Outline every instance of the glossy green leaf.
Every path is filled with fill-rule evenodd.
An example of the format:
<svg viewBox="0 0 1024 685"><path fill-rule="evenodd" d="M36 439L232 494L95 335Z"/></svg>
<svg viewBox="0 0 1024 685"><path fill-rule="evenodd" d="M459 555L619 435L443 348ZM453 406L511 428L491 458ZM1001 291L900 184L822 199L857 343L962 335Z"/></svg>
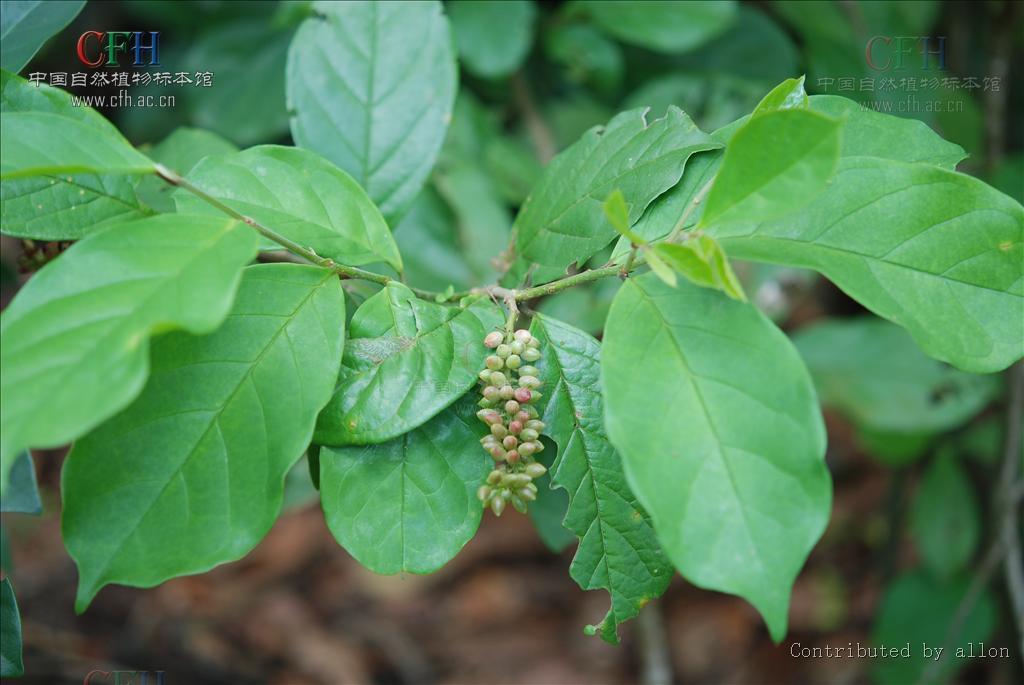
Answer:
<svg viewBox="0 0 1024 685"><path fill-rule="evenodd" d="M581 540L570 569L571 576L585 590L606 589L611 597L611 608L597 628L602 638L611 643L618 643L617 626L635 616L644 605L664 592L673 574L671 565L658 543L648 517L627 485L620 457L609 441L603 425L604 407L600 384L600 344L588 334L549 317L535 316L530 330L541 342L542 356L539 366L547 399L543 415L547 433L558 445L557 457L551 468L552 487L564 489L569 496L569 506L564 523Z"/></svg>
<svg viewBox="0 0 1024 685"><path fill-rule="evenodd" d="M997 621L998 607L991 593L984 590L964 617L958 619L958 608L969 588L969 580L964 578L944 582L929 578L925 573L915 572L897 578L887 587L877 610L872 635L872 644L901 648L910 643L910 657L872 659L871 667L872 680L879 685L903 685L920 682L923 675L938 655L923 653L922 644L932 648L943 647L941 662L934 672L937 682L947 682L956 672L976 662L966 655L991 637ZM955 619L961 622L951 644L947 644L947 635Z"/></svg>
<svg viewBox="0 0 1024 685"><path fill-rule="evenodd" d="M683 2L670 0L650 1L610 0L587 0L580 3L605 32L623 41L661 52L676 53L691 50L706 42L725 30L735 18L737 3L728 0Z"/></svg>
<svg viewBox="0 0 1024 685"><path fill-rule="evenodd" d="M926 569L940 579L950 578L968 567L981 541L981 513L967 473L950 450L942 450L937 456L924 474L916 492L910 509L910 528L917 548Z"/></svg>
<svg viewBox="0 0 1024 685"><path fill-rule="evenodd" d="M455 248L475 274L473 285L494 281L497 276L493 260L508 244L512 221L509 211L491 180L482 172L477 159L476 164L461 162L449 164L435 173L435 186L454 213ZM414 252L417 246L409 246Z"/></svg>
<svg viewBox="0 0 1024 685"><path fill-rule="evenodd" d="M20 617L10 578L4 578L0 583L0 675L7 677L16 677L24 674L24 667L22 657L22 631Z"/></svg>
<svg viewBox="0 0 1024 685"><path fill-rule="evenodd" d="M86 107L75 107L68 92L44 85L33 85L13 74L4 71L0 76L0 109L3 113L0 123L0 178L9 179L42 175L92 173L145 174L153 171L153 162L134 149L112 125L96 112Z"/></svg>
<svg viewBox="0 0 1024 685"><path fill-rule="evenodd" d="M720 290L736 300L747 301L742 286L734 273L727 257L721 247L714 239L704 235L695 235L682 243L661 243L653 247L653 251L673 269L691 281L699 285Z"/></svg>
<svg viewBox="0 0 1024 685"><path fill-rule="evenodd" d="M321 154L354 177L393 224L417 196L438 156L451 115L457 82L457 72L449 29L440 2L316 2L313 16L304 22L294 38L288 55L287 88L292 134L297 144Z"/></svg>
<svg viewBox="0 0 1024 685"><path fill-rule="evenodd" d="M362 564L376 573L432 573L451 560L476 532L483 512L475 491L483 483L494 462L480 447L481 425L474 415L476 408L471 399L444 410L430 421L391 441L375 445L338 448L324 447L321 452L321 499L328 526L338 542Z"/></svg>
<svg viewBox="0 0 1024 685"><path fill-rule="evenodd" d="M384 218L362 188L347 174L316 154L299 148L267 145L254 147L241 152L205 157L187 175L190 182L237 211L256 220L301 245L311 248L320 255L352 266L384 261L401 271L401 258ZM179 212L220 214L219 210L189 192L181 189L173 196Z"/></svg>
<svg viewBox="0 0 1024 685"><path fill-rule="evenodd" d="M843 97L828 95L816 95L809 98L810 110L843 120L841 157L866 156L909 162L919 162L952 169L967 156L963 148L942 138L923 122L889 115L873 111L852 100Z"/></svg>
<svg viewBox="0 0 1024 685"><path fill-rule="evenodd" d="M791 109L807 109L809 105L809 99L804 88L805 77L787 79L774 88L764 97L753 111L752 116L757 116L775 111Z"/></svg>
<svg viewBox="0 0 1024 685"><path fill-rule="evenodd" d="M30 452L26 450L17 455L13 461L8 478L0 492L0 512L9 513L23 513L37 515L42 512L42 505L38 489L34 464Z"/></svg>
<svg viewBox="0 0 1024 685"><path fill-rule="evenodd" d="M708 195L701 220L703 226L747 220L766 220L790 214L804 206L824 190L839 160L842 121L800 108L765 112L751 119L733 135L727 147L713 185Z"/></svg>
<svg viewBox="0 0 1024 685"><path fill-rule="evenodd" d="M344 301L338 277L323 269L293 264L272 264L247 267L232 312L217 331L204 337L175 332L152 342L153 373L137 401L75 444L63 470L63 538L80 571L76 610L82 612L101 588L110 582L148 588L175 576L200 572L243 556L264 536L281 509L285 476L309 444L317 413L330 397L344 342Z"/></svg>
<svg viewBox="0 0 1024 685"><path fill-rule="evenodd" d="M358 309L350 322L350 336L334 396L319 417L315 438L316 443L336 446L380 443L403 434L423 424L463 395L476 381L487 352L482 339L502 323L502 312L488 298L477 299L464 308L442 305L417 299L410 289L392 281Z"/></svg>
<svg viewBox="0 0 1024 685"><path fill-rule="evenodd" d="M0 68L13 72L19 72L32 58L43 44L69 24L78 14L85 4L84 0L67 1L63 0L6 0L3 4L3 11L0 15L0 39L2 43L0 50Z"/></svg>
<svg viewBox="0 0 1024 685"><path fill-rule="evenodd" d="M163 140L147 152L148 156L155 161L183 176L187 175L198 162L207 156L227 154L239 150L234 144L217 134L206 130L186 127L179 127ZM174 202L172 195L175 188L156 176L147 176L140 181L137 192L142 201L155 210L164 213L174 212Z"/></svg>
<svg viewBox="0 0 1024 685"><path fill-rule="evenodd" d="M603 202L614 189L620 190L629 208L629 223L635 222L653 199L678 182L688 158L696 152L721 146L697 128L681 110L673 108L663 118L647 123L643 110L631 110L615 117L604 127L595 127L552 161L522 208L514 225L516 253L522 258L561 271L576 261L581 263L610 242L615 233L603 214Z"/></svg>
<svg viewBox="0 0 1024 685"><path fill-rule="evenodd" d="M963 424L979 412L999 394L1001 386L998 376L969 374L952 368L925 355L905 330L889 322L872 317L826 320L801 329L794 335L793 341L811 372L822 403L835 408L850 416L858 426L875 431L930 434L951 429Z"/></svg>
<svg viewBox="0 0 1024 685"><path fill-rule="evenodd" d="M904 326L927 354L968 371L991 372L1005 368L1024 354L1020 314L1024 305L1024 210L1019 203L973 178L936 167L863 157L844 159L828 189L800 213L776 221L719 226L710 231L733 257L816 269L876 314Z"/></svg>
<svg viewBox="0 0 1024 685"><path fill-rule="evenodd" d="M485 78L497 78L509 75L521 66L531 48L536 11L533 2L526 0L497 0L485 3L472 0L452 0L446 6L460 62L473 74Z"/></svg>
<svg viewBox="0 0 1024 685"><path fill-rule="evenodd" d="M73 440L129 403L141 390L148 372L149 335L178 327L197 333L213 331L227 315L244 265L255 256L256 234L243 224L222 218L163 215L114 226L86 237L38 272L19 292L0 317L0 391L2 395L0 453L5 461L25 447L54 447Z"/></svg>
<svg viewBox="0 0 1024 685"><path fill-rule="evenodd" d="M775 641L785 635L791 587L811 548L823 532L830 513L831 484L824 462L825 433L810 377L787 337L753 306L732 300L721 293L683 281L673 290L649 274L626 281L615 300L607 322L602 353L602 379L608 435L622 456L630 487L651 517L661 546L682 574L697 586L741 595L763 614Z"/></svg>
<svg viewBox="0 0 1024 685"><path fill-rule="evenodd" d="M659 250L645 246L643 250L643 255L652 273L665 284L671 287L675 287L678 281L675 269L666 262Z"/></svg>
<svg viewBox="0 0 1024 685"><path fill-rule="evenodd" d="M603 208L605 216L616 232L636 245L645 244L644 240L630 230L629 210L623 194L620 189L615 189L606 199L603 204Z"/></svg>

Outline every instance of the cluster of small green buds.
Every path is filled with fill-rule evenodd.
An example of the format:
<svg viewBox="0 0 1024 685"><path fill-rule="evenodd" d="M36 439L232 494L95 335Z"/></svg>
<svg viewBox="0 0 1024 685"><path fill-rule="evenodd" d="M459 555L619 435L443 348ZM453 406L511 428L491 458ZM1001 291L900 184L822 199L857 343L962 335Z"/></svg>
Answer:
<svg viewBox="0 0 1024 685"><path fill-rule="evenodd" d="M544 449L540 436L545 427L534 404L541 398L539 372L532 364L540 359L539 340L523 328L510 335L496 331L485 336L484 345L494 352L485 359L486 368L479 373L482 397L477 417L488 426L491 432L479 441L497 464L477 493L484 507L490 507L495 515L500 516L508 504L525 514L529 502L536 499L537 487L532 481L545 473L547 468L534 457Z"/></svg>

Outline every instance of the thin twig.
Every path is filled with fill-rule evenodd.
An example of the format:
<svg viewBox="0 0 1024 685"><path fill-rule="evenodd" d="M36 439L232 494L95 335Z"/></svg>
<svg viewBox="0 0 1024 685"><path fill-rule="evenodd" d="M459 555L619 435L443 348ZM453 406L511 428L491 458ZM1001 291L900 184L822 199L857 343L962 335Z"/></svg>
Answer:
<svg viewBox="0 0 1024 685"><path fill-rule="evenodd" d="M642 685L671 685L672 679L671 661L669 655L667 636L658 600L651 600L640 612L637 618L640 647L640 657L642 669L641 678Z"/></svg>
<svg viewBox="0 0 1024 685"><path fill-rule="evenodd" d="M703 200L712 186L716 176L712 176L701 188L690 203L689 203L666 239L667 242L673 242L684 229L686 221L695 209Z"/></svg>
<svg viewBox="0 0 1024 685"><path fill-rule="evenodd" d="M632 243L627 259L619 273L619 276L622 280L626 278L632 270L637 255L638 245Z"/></svg>

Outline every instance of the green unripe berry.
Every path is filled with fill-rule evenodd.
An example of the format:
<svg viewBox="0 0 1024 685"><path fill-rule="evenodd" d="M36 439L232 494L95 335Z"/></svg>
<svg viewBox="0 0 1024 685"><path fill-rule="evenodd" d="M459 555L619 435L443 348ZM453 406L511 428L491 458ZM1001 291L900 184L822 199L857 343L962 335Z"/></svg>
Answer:
<svg viewBox="0 0 1024 685"><path fill-rule="evenodd" d="M493 371L490 376L489 380L491 385L499 388L507 384L508 384L508 380L504 374L499 371Z"/></svg>
<svg viewBox="0 0 1024 685"><path fill-rule="evenodd" d="M521 366L522 362L521 358L517 355L513 354L507 357L505 363L508 369L517 369Z"/></svg>
<svg viewBox="0 0 1024 685"><path fill-rule="evenodd" d="M527 465L524 472L532 478L538 478L542 476L547 472L547 468L542 464L536 462Z"/></svg>
<svg viewBox="0 0 1024 685"><path fill-rule="evenodd" d="M532 482L526 485L525 488L536 494L538 491L537 485Z"/></svg>
<svg viewBox="0 0 1024 685"><path fill-rule="evenodd" d="M495 354L499 357L503 359L507 358L511 353L509 345L503 343L498 346L495 350Z"/></svg>
<svg viewBox="0 0 1024 685"><path fill-rule="evenodd" d="M515 400L508 400L504 406L505 410L508 414L513 415L520 410L520 404Z"/></svg>
<svg viewBox="0 0 1024 685"><path fill-rule="evenodd" d="M527 505L525 500L517 494L513 494L511 497L511 502L514 508L521 513L527 513Z"/></svg>
<svg viewBox="0 0 1024 685"><path fill-rule="evenodd" d="M530 501L535 501L537 496L536 493L528 488L524 487L518 491L518 495L525 500Z"/></svg>
<svg viewBox="0 0 1024 685"><path fill-rule="evenodd" d="M485 502L490 497L492 490L489 486L485 485L481 485L477 491L477 497L481 502Z"/></svg>
<svg viewBox="0 0 1024 685"><path fill-rule="evenodd" d="M522 365L518 370L519 376L530 376L539 377L539 370L535 366L529 365Z"/></svg>
<svg viewBox="0 0 1024 685"><path fill-rule="evenodd" d="M499 388L492 386L488 386L484 388L482 393L484 398L489 401L497 401L500 397L500 392Z"/></svg>
<svg viewBox="0 0 1024 685"><path fill-rule="evenodd" d="M524 350L520 355L522 359L528 362L535 362L539 360L541 356L541 354L539 350L533 347L531 347Z"/></svg>
<svg viewBox="0 0 1024 685"><path fill-rule="evenodd" d="M537 440L539 437L538 431L531 429L523 429L521 432L521 439L525 442L529 442Z"/></svg>
<svg viewBox="0 0 1024 685"><path fill-rule="evenodd" d="M520 387L533 390L540 387L541 383L537 376L521 375L518 380Z"/></svg>
<svg viewBox="0 0 1024 685"><path fill-rule="evenodd" d="M518 341L513 341L509 346L512 353L518 355L522 355L526 347L522 342Z"/></svg>
<svg viewBox="0 0 1024 685"><path fill-rule="evenodd" d="M491 485L497 485L501 480L503 475L503 471L496 469L490 472L487 478L487 483Z"/></svg>
<svg viewBox="0 0 1024 685"><path fill-rule="evenodd" d="M539 415L535 407L529 405L522 409L522 410L526 412L530 418L534 419L538 418Z"/></svg>
<svg viewBox="0 0 1024 685"><path fill-rule="evenodd" d="M506 504L506 500L502 497L495 497L491 499L490 504L491 509L495 516L500 517L505 508Z"/></svg>
<svg viewBox="0 0 1024 685"><path fill-rule="evenodd" d="M524 487L531 482L531 478L528 474L524 473L513 474L513 479L511 482L512 485L516 487Z"/></svg>
<svg viewBox="0 0 1024 685"><path fill-rule="evenodd" d="M534 419L526 422L525 427L537 431L538 433L542 432L545 427L544 422Z"/></svg>
<svg viewBox="0 0 1024 685"><path fill-rule="evenodd" d="M523 442L518 448L520 455L524 457L528 457L532 455L535 451L535 449L532 442Z"/></svg>
<svg viewBox="0 0 1024 685"><path fill-rule="evenodd" d="M502 445L506 450L510 450L514 449L518 446L519 442L518 438L512 435L507 435L502 441Z"/></svg>
<svg viewBox="0 0 1024 685"><path fill-rule="evenodd" d="M485 409L492 408L495 404L495 402L487 400L486 398L481 398L477 403L477 405Z"/></svg>
<svg viewBox="0 0 1024 685"><path fill-rule="evenodd" d="M503 342L504 338L503 332L493 331L484 337L484 345L489 348L495 348Z"/></svg>
<svg viewBox="0 0 1024 685"><path fill-rule="evenodd" d="M541 392L534 389L531 393L531 398L530 403L534 403L540 400L544 396Z"/></svg>
<svg viewBox="0 0 1024 685"><path fill-rule="evenodd" d="M543 442L539 440L532 441L530 444L534 445L534 452L539 453L545 449Z"/></svg>
<svg viewBox="0 0 1024 685"><path fill-rule="evenodd" d="M500 399L504 400L508 400L513 399L514 395L514 389L511 385L507 384L501 387L499 391L499 395Z"/></svg>
<svg viewBox="0 0 1024 685"><path fill-rule="evenodd" d="M478 375L479 379L484 383L488 383L492 372L488 369L483 369L485 370L480 371Z"/></svg>
<svg viewBox="0 0 1024 685"><path fill-rule="evenodd" d="M536 338L531 336L531 338L524 343L529 347L535 349L540 347L540 341Z"/></svg>
<svg viewBox="0 0 1024 685"><path fill-rule="evenodd" d="M529 331L525 329L518 329L513 333L514 340L525 344L527 342L531 339L531 335Z"/></svg>
<svg viewBox="0 0 1024 685"><path fill-rule="evenodd" d="M491 433L493 437L499 439L503 439L508 433L507 427L504 424L498 423L491 425Z"/></svg>
<svg viewBox="0 0 1024 685"><path fill-rule="evenodd" d="M503 368L504 364L503 359L495 355L491 355L486 358L485 363L488 369L493 371L497 371ZM492 377L492 384L493 382L493 375Z"/></svg>

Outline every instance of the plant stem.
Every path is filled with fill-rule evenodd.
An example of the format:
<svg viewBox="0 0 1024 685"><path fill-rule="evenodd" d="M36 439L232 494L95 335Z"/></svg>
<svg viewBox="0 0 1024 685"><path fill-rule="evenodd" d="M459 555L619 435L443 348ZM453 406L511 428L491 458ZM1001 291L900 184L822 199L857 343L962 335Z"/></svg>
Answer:
<svg viewBox="0 0 1024 685"><path fill-rule="evenodd" d="M697 206L701 203L708 193L716 177L712 176L697 193L688 205L671 231L666 238L666 242L673 242L683 230L686 221Z"/></svg>
<svg viewBox="0 0 1024 685"><path fill-rule="evenodd" d="M632 244L627 259L619 273L620 278L625 279L633 268L638 249L638 244Z"/></svg>
<svg viewBox="0 0 1024 685"><path fill-rule="evenodd" d="M396 280L387 276L351 266L336 263L332 259L320 256L316 252L297 243L236 210L212 196L164 166L156 164L156 172L160 178L171 185L181 187L227 215L248 225L265 237L297 255L314 264L331 270L344 278L365 280L383 285ZM434 292L411 288L417 296L432 299L439 294Z"/></svg>

